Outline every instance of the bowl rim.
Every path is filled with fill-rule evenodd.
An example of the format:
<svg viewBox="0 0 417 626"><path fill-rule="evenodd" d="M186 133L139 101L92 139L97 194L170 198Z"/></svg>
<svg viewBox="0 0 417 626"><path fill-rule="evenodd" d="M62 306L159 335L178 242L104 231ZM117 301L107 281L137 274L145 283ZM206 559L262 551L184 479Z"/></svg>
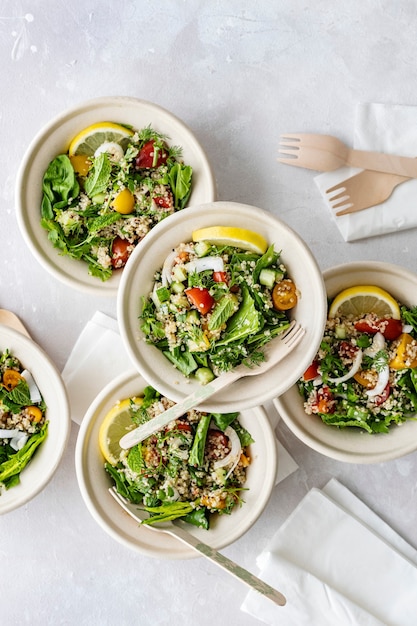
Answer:
<svg viewBox="0 0 417 626"><path fill-rule="evenodd" d="M330 437L331 442L325 442L319 437L319 432L326 432L330 434L337 431L327 431L330 427L318 422L317 432L308 427L308 417L305 413L306 420L299 420L294 417L294 411L298 412L300 400L297 387L294 385L279 397L273 399L274 406L288 428L307 446L323 455L345 463L366 464L372 464L384 462L396 459L413 452L417 449L417 438L410 437L408 441L395 442L394 433L390 433L392 445L389 449L377 449L373 451L358 449L353 451L347 450L337 441L337 437ZM325 282L338 277L341 272L346 276L353 276L355 272L366 273L373 272L377 275L383 276L389 273L394 276L408 281L416 286L416 304L417 302L417 274L402 266L382 261L353 261L330 267L323 271L323 275ZM353 430L349 432L361 445L363 441L383 441L387 434L369 434L365 432ZM360 284L371 284L369 280L360 282L354 278L346 278L343 287L331 292L329 297L333 298L342 289ZM397 427L401 435L413 427L414 422L408 421ZM343 437L343 431L336 432Z"/></svg>
<svg viewBox="0 0 417 626"><path fill-rule="evenodd" d="M25 483L23 473L20 483L0 496L0 515L8 513L26 504L40 494L54 476L60 464L68 443L71 430L71 421L69 401L67 391L58 368L46 352L33 339L14 329L4 324L0 324L0 333L14 345L18 346L17 350L19 354L16 354L16 348L11 350L19 359L24 367L29 367L36 380L39 378L29 362L34 358L40 362L39 368L47 373L48 379L54 387L56 396L61 398L59 416L53 416L48 420L59 420L59 449L54 448L54 452L46 474L38 481L35 487L29 489ZM30 472L32 467L36 468L42 455L46 453L49 434L28 466L23 470ZM48 411L48 391L42 387L41 392L46 402ZM20 352L24 352L28 355L27 360ZM2 346L2 351L10 346Z"/></svg>
<svg viewBox="0 0 417 626"><path fill-rule="evenodd" d="M27 246L40 265L59 281L65 285L81 292L102 296L116 297L121 273L114 273L110 279L104 283L98 278L90 277L86 265L85 270L86 278L82 281L78 280L71 271L71 267L65 272L59 262L59 251L55 250L54 262L45 251L42 245L38 245L29 222L26 204L26 188L25 181L32 167L33 155L37 153L45 138L56 131L65 123L101 108L116 107L123 111L123 107L127 105L131 107L137 106L153 112L165 119L169 119L174 125L187 139L187 144L199 154L205 179L204 183L207 187L207 201L214 201L217 196L216 183L214 173L205 150L198 140L193 130L175 114L160 105L147 100L128 96L104 96L79 102L60 112L39 129L27 146L17 173L15 185L15 199L16 217L21 234ZM51 246L45 230L43 242ZM189 199L192 203L193 193Z"/></svg>
<svg viewBox="0 0 417 626"><path fill-rule="evenodd" d="M316 327L306 327L305 337L286 359L286 363L291 363L290 373L277 378L276 373L282 371L283 361L261 376L265 384L261 388L256 376L252 376L250 380L243 378L225 390L219 392L211 399L203 401L200 406L205 410L233 411L241 408L242 402L247 406L259 406L290 387L299 377L312 359L318 347L326 319L327 301L322 274L310 249L298 234L283 221L264 209L241 203L224 201L219 201L193 207L189 207L171 217L169 223L160 222L133 252L127 264L120 284L117 301L117 315L121 337L126 350L133 364L144 378L161 393L178 403L197 389L197 382L187 379L172 366L172 377L170 365L157 348L148 344L144 341L137 319L140 305L139 297L137 315L135 302L129 305L129 295L136 293L135 288L139 274L144 283L152 271L144 269L144 258L161 245L162 237L170 238L170 234L181 230L185 238L193 229L203 227L199 224L214 225L221 220L223 225L231 221L231 215L235 218L239 215L239 225L255 224L258 229L261 222L266 236L268 228L275 229L283 241L286 237L299 246L297 257L297 262L302 258L304 269L307 264L315 280L315 305L313 313L321 330L319 333ZM165 380L151 363L155 362L169 378ZM172 246L185 240L182 238L163 248L167 254ZM284 264L289 265L286 259L286 252L284 247L282 256ZM151 274L158 269L157 260ZM149 289L143 285L142 294ZM295 273L289 268L290 276ZM301 275L301 266L297 269ZM304 307L300 300L299 306ZM198 226L194 226L197 219Z"/></svg>
<svg viewBox="0 0 417 626"><path fill-rule="evenodd" d="M98 428L106 410L116 402L115 395L119 390L119 396L125 388L143 389L148 383L135 370L130 370L121 374L104 388L91 403L81 423L75 447L75 466L77 480L81 495L89 512L98 524L105 532L119 543L130 549L149 557L171 560L198 558L199 553L166 534L160 534L144 527L137 528L137 523L126 515L109 494L105 504L101 504L102 496L107 494L99 484L98 472L105 472L103 466L97 467L100 454L97 444L92 443L92 438L97 435ZM267 470L262 475L262 493L256 503L256 508L246 516L245 524L240 523L238 532L225 542L215 535L206 535L207 531L187 525L187 530L218 550L230 545L236 541L249 530L262 514L270 500L275 484L278 466L278 452L273 428L263 407L245 408L245 421L255 415L256 426L262 434L262 442L257 444L262 446L262 458L268 458ZM117 524L119 513L125 525L126 529ZM226 522L233 522L233 515L223 516ZM98 457L91 461L92 449ZM92 467L91 476L88 475L88 464ZM105 481L111 487L111 481L106 476ZM233 525L228 535L233 534ZM244 510L244 505L237 512Z"/></svg>

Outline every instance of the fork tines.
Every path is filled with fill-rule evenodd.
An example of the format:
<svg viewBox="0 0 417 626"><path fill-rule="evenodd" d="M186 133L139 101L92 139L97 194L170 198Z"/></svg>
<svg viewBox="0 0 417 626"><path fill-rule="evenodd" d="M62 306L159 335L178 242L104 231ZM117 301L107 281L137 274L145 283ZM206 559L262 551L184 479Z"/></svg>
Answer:
<svg viewBox="0 0 417 626"><path fill-rule="evenodd" d="M292 134L281 135L279 142L279 154L286 155L290 158L278 158L278 161L284 163L293 164L293 161L298 158L297 153L299 149L300 139L298 135Z"/></svg>

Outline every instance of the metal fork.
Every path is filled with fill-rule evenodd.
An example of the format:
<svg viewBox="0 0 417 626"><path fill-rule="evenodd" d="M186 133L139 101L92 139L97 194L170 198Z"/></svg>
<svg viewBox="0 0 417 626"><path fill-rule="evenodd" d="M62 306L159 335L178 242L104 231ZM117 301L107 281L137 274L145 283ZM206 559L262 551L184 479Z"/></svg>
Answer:
<svg viewBox="0 0 417 626"><path fill-rule="evenodd" d="M415 159L410 157L403 157L375 152L351 149L338 139L330 135L306 134L287 134L280 137L279 152L287 158L278 158L279 162L318 171L332 171L346 165L363 169L371 170L415 178L417 178L417 163Z"/></svg>
<svg viewBox="0 0 417 626"><path fill-rule="evenodd" d="M408 177L392 174L383 174L379 172L369 170L365 170L349 178L326 190L327 197L328 201L333 209L341 209L335 215L340 216L364 210L368 208L382 203L390 197L395 187L404 182L410 180Z"/></svg>
<svg viewBox="0 0 417 626"><path fill-rule="evenodd" d="M192 534L172 522L164 522L157 525L146 525L146 527L157 532L163 532L173 536L194 549L202 555L231 574L251 588L263 595L279 606L283 606L287 603L284 595L231 560L220 553L210 546L202 542ZM116 502L134 519L141 524L146 520L148 516L146 512L138 508L138 505L133 504L120 495L113 486L109 491Z"/></svg>
<svg viewBox="0 0 417 626"><path fill-rule="evenodd" d="M120 446L125 449L131 448L182 415L196 406L209 397L242 377L261 374L267 371L279 362L295 348L306 332L297 322L293 321L282 333L264 346L264 352L266 360L251 368L242 364L232 370L221 375L206 385L200 387L192 394L179 403L123 436L120 440Z"/></svg>

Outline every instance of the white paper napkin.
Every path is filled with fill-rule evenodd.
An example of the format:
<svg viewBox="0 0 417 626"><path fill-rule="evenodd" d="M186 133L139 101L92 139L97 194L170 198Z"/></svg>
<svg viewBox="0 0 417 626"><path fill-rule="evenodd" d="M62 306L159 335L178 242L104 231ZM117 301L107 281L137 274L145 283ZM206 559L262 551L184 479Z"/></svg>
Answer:
<svg viewBox="0 0 417 626"><path fill-rule="evenodd" d="M116 320L100 312L96 312L81 333L67 361L62 374L69 396L72 420L80 424L88 408L97 395L108 383L121 374L132 369L132 364L126 352L118 330L118 325ZM278 457L278 470L276 480L276 485L298 469L298 465L277 439ZM271 417L271 423L275 426L275 417Z"/></svg>
<svg viewBox="0 0 417 626"><path fill-rule="evenodd" d="M110 382L125 371L132 369L132 364L124 348L118 329L117 321L101 312L96 312L93 317L86 325L76 343L61 374L66 385L69 397L72 420L80 424L88 408L97 395Z"/></svg>
<svg viewBox="0 0 417 626"><path fill-rule="evenodd" d="M352 241L417 227L417 179L411 179L395 188L390 198L381 204L353 214L336 217L336 210L332 209L328 201L325 191L349 177L361 171L360 169L344 167L332 172L325 173L315 177L315 181L331 214L345 241ZM405 105L392 105L369 103L357 104L353 144L356 149L373 150L402 156L417 157L417 107Z"/></svg>
<svg viewBox="0 0 417 626"><path fill-rule="evenodd" d="M244 611L271 625L292 626L415 626L417 613L417 552L363 503L333 478L323 490L311 489L273 538L270 545L259 557L260 577L283 592L287 599L285 607L278 607L252 590L241 607Z"/></svg>

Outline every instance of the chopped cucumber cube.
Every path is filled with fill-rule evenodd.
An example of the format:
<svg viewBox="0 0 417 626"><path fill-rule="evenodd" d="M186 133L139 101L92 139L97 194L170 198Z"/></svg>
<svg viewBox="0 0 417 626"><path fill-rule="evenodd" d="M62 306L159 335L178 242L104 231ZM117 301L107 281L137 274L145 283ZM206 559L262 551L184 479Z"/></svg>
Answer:
<svg viewBox="0 0 417 626"><path fill-rule="evenodd" d="M259 275L259 283L271 289L274 285L276 278L277 272L274 270L269 268L266 268L262 269Z"/></svg>
<svg viewBox="0 0 417 626"><path fill-rule="evenodd" d="M172 275L176 282L184 282L187 278L187 273L184 267L185 266L177 265L173 268Z"/></svg>
<svg viewBox="0 0 417 626"><path fill-rule="evenodd" d="M203 257L209 253L211 247L209 242L205 241L198 241L200 242L196 242L194 246L194 250L198 257Z"/></svg>
<svg viewBox="0 0 417 626"><path fill-rule="evenodd" d="M185 289L184 283L175 281L171 285L171 290L172 292L177 294L182 293Z"/></svg>
<svg viewBox="0 0 417 626"><path fill-rule="evenodd" d="M156 294L158 299L161 303L166 301L169 300L170 296L170 292L168 288L166 287L161 287L156 290Z"/></svg>
<svg viewBox="0 0 417 626"><path fill-rule="evenodd" d="M335 336L340 339L345 339L347 335L346 334L346 329L344 325L342 323L341 325L337 325L335 328Z"/></svg>

